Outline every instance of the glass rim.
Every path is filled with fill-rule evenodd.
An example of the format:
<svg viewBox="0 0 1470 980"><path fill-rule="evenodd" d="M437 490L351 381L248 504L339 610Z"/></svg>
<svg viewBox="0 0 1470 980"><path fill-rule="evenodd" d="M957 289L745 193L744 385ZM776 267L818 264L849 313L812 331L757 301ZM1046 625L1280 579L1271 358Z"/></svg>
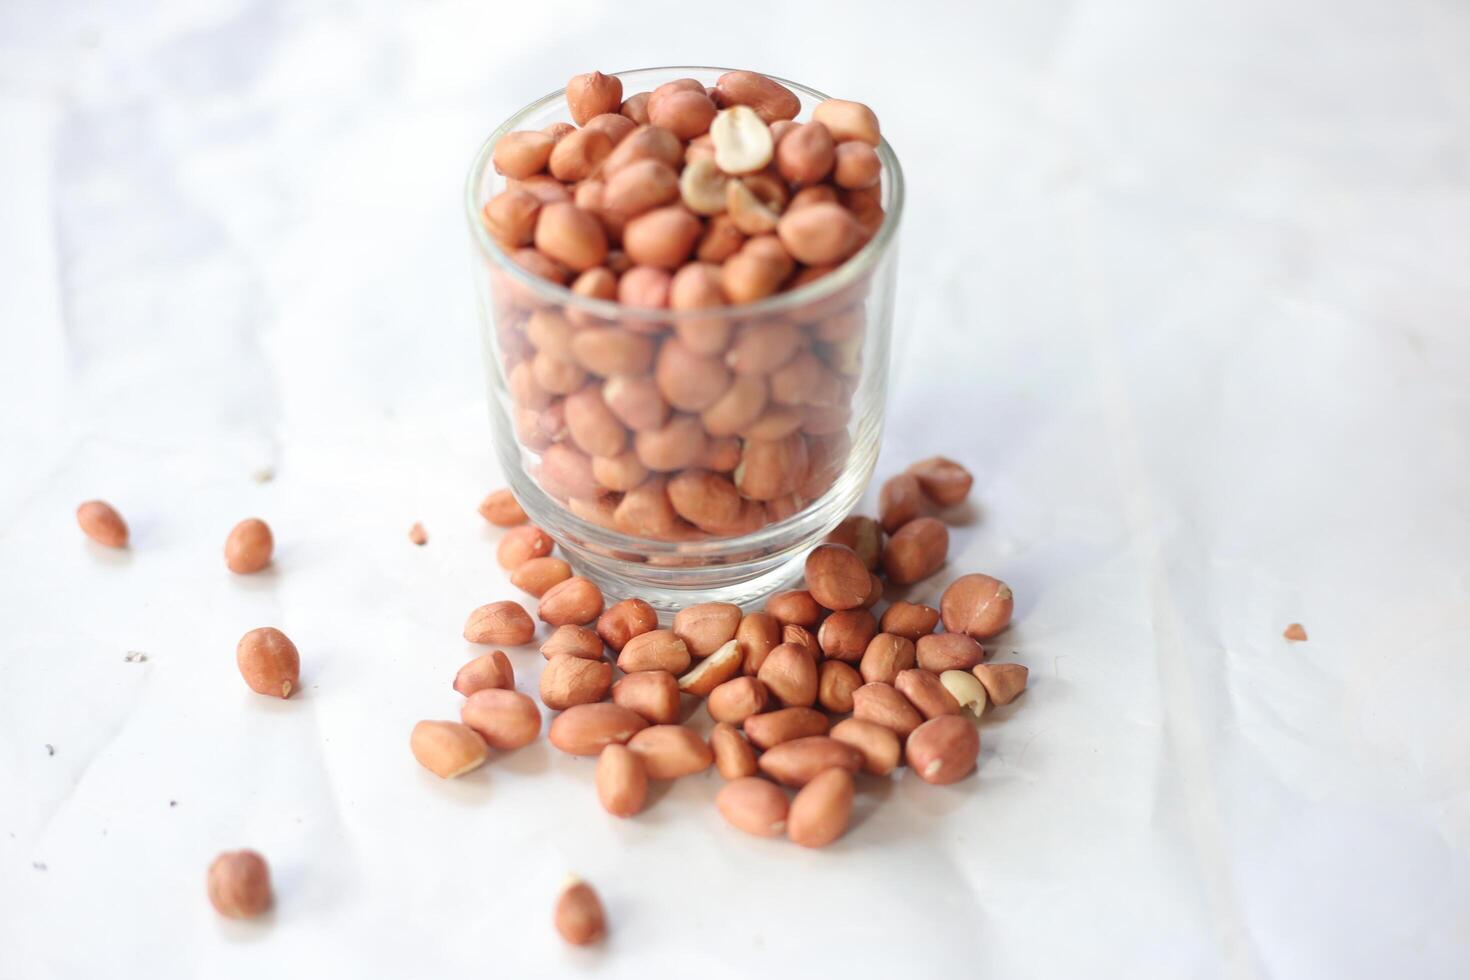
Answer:
<svg viewBox="0 0 1470 980"><path fill-rule="evenodd" d="M465 205L472 236L482 254L523 287L545 301L610 321L635 316L639 319L677 321L682 318L726 317L731 319L774 316L820 302L859 281L875 267L895 239L905 200L904 178L899 160L888 141L881 137L877 152L890 184L885 219L869 241L833 271L805 285L749 303L678 311L665 308L637 307L576 294L567 287L535 275L524 269L490 236L481 219L481 191L496 143L527 117L559 101L566 101L564 88L541 97L521 108L495 128L475 155L465 185ZM673 65L630 69L611 73L620 78L650 72L727 72L735 69L706 66ZM768 78L820 102L832 98L818 90L769 73Z"/></svg>

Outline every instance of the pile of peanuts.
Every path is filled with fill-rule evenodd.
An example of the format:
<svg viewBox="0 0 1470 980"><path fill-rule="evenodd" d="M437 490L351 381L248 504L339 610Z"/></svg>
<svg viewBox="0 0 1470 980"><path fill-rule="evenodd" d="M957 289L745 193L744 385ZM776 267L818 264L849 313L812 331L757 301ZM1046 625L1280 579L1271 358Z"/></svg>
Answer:
<svg viewBox="0 0 1470 980"><path fill-rule="evenodd" d="M802 101L790 89L753 71L731 71L710 88L685 78L624 98L621 79L596 72L573 77L565 91L573 122L505 134L493 148L492 161L507 185L482 206L483 227L516 264L581 296L649 310L650 316L601 317L576 304L550 302L498 272L491 274L496 339L518 441L539 457L534 473L546 492L583 520L638 537L682 541L742 535L791 516L821 496L843 470L850 446L848 427L862 369L867 279L777 314L741 315L740 306L820 279L862 249L883 223L879 124L871 108L835 98L815 105L809 122L797 123Z"/></svg>
<svg viewBox="0 0 1470 980"><path fill-rule="evenodd" d="M539 600L537 618L552 628L539 647L546 661L539 682L540 705L557 713L547 731L550 744L570 755L596 757L594 783L601 806L611 815L630 818L645 809L650 781L678 779L714 767L726 781L713 800L725 820L740 831L817 848L839 839L848 827L859 774L886 779L905 762L918 778L939 786L960 781L975 769L981 743L975 721L990 704L1007 705L1025 689L1028 671L1018 663L991 663L981 642L1002 633L1012 620L1013 596L1005 583L984 574L965 574L948 583L936 608L901 600L874 614L887 583L909 585L937 573L947 560L948 528L931 513L963 503L973 479L954 461L936 457L916 464L884 484L880 519L851 516L806 557L804 589L774 594L758 613L715 601L683 608L664 629L651 605L635 597L607 605L598 587L553 554L553 539L531 524L509 491L496 491L480 507L487 520L507 528L497 553L515 585ZM542 731L542 712L533 698L516 690L513 666L504 651L496 648L462 666L452 684L464 699L458 721L422 721L409 739L417 761L441 778L459 777L486 762L490 750L508 751L533 743ZM473 610L463 630L466 641L493 646L524 646L536 639L536 621L519 602L499 600ZM707 737L693 726L700 700L712 724Z"/></svg>

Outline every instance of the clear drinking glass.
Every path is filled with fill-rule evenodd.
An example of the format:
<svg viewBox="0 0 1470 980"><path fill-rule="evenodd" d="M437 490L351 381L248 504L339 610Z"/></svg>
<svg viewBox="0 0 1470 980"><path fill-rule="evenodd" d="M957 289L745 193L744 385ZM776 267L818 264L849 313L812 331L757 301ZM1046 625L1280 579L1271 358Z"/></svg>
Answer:
<svg viewBox="0 0 1470 980"><path fill-rule="evenodd" d="M884 170L878 198L886 215L865 246L840 267L795 289L744 305L675 312L587 298L524 270L487 234L481 208L507 184L491 165L492 149L503 134L570 120L563 91L538 99L499 126L476 155L466 187L494 441L507 481L531 520L554 537L576 567L614 597L639 596L665 612L699 601L755 602L798 576L805 553L847 515L865 490L877 460L883 417L903 181L899 163L886 141L877 148ZM711 87L726 68L670 67L621 72L625 97L690 76ZM825 95L796 83L777 78L802 99L801 121ZM677 516L682 511L702 518L704 530ZM621 428L608 425L610 407Z"/></svg>

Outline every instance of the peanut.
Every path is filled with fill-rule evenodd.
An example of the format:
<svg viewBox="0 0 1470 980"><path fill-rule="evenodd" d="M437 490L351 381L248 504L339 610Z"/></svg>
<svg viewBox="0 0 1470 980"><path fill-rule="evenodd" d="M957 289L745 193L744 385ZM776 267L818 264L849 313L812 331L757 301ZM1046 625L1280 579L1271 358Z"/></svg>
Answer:
<svg viewBox="0 0 1470 980"><path fill-rule="evenodd" d="M620 817L629 817L641 812L646 803L648 784L646 769L641 756L629 749L626 745L610 744L599 754L595 772L595 781L599 802L609 814Z"/></svg>
<svg viewBox="0 0 1470 980"><path fill-rule="evenodd" d="M782 627L780 621L768 612L749 613L743 617L736 633L736 638L745 653L744 673L748 675L755 675L769 652L782 642L781 635Z"/></svg>
<svg viewBox="0 0 1470 980"><path fill-rule="evenodd" d="M940 680L944 687L963 709L970 711L977 718L983 715L988 702L988 696L984 687L973 673L960 670L947 670L940 674Z"/></svg>
<svg viewBox="0 0 1470 980"><path fill-rule="evenodd" d="M815 601L830 610L839 611L860 607L868 594L870 583L868 570L862 559L851 549L843 545L830 543L819 546L807 555L805 572L808 590Z"/></svg>
<svg viewBox="0 0 1470 980"><path fill-rule="evenodd" d="M686 261L702 230L699 219L681 205L676 204L652 209L629 220L624 230L623 248L635 263L666 269L676 269Z"/></svg>
<svg viewBox="0 0 1470 980"><path fill-rule="evenodd" d="M650 338L613 327L582 329L574 334L571 343L573 356L578 364L591 374L610 379L609 385L627 375L638 375L648 370L653 360L654 348ZM618 415L605 385L604 398Z"/></svg>
<svg viewBox="0 0 1470 980"><path fill-rule="evenodd" d="M878 155L871 146L855 139L837 144L835 151L835 160L832 175L834 184L847 189L866 189L878 185L881 175L881 165Z"/></svg>
<svg viewBox="0 0 1470 980"><path fill-rule="evenodd" d="M483 764L487 757L486 744L480 735L466 725L444 721L419 721L411 732L410 747L417 761L440 778L456 778L473 770Z"/></svg>
<svg viewBox="0 0 1470 980"><path fill-rule="evenodd" d="M722 183L720 189L721 199L719 205L721 212L711 217L696 247L696 257L700 262L717 263L724 262L740 251L746 240L746 236L736 227L733 221L728 215L723 213L725 188ZM706 202L709 198L699 197L699 201ZM707 206L714 206L712 202Z"/></svg>
<svg viewBox="0 0 1470 980"><path fill-rule="evenodd" d="M728 174L735 175L753 173L766 167L772 159L774 146L770 132L766 124L755 111L746 106L735 105L719 112L709 127L709 134L714 146L714 160L719 169Z"/></svg>
<svg viewBox="0 0 1470 980"><path fill-rule="evenodd" d="M538 608L538 618L554 627L566 625L584 625L597 619L603 611L604 601L601 591L594 583L584 577L574 576L553 586L541 596Z"/></svg>
<svg viewBox="0 0 1470 980"><path fill-rule="evenodd" d="M787 624L782 627L782 643L798 647L807 653L815 662L821 659L821 652L818 642L807 628L794 624Z"/></svg>
<svg viewBox="0 0 1470 980"><path fill-rule="evenodd" d="M659 538L670 538L678 529L678 519L667 497L665 479L654 478L626 493L614 512L614 519L617 529L629 534Z"/></svg>
<svg viewBox="0 0 1470 980"><path fill-rule="evenodd" d="M854 717L841 721L832 728L830 736L858 751L863 759L863 771L876 776L886 776L896 768L902 756L902 750L899 737L892 729L876 723Z"/></svg>
<svg viewBox="0 0 1470 980"><path fill-rule="evenodd" d="M744 496L756 500L773 500L795 491L806 472L809 460L806 442L799 434L793 434L778 440L746 440L741 461L734 474L736 484Z"/></svg>
<svg viewBox="0 0 1470 980"><path fill-rule="evenodd" d="M492 198L482 209L482 218L487 230L503 248L512 249L529 245L533 242L534 231L542 202L533 195L522 190L506 190Z"/></svg>
<svg viewBox="0 0 1470 980"><path fill-rule="evenodd" d="M726 211L729 177L719 167L713 158L702 158L689 161L678 179L678 190L680 199L689 210L697 214L711 216L722 214Z"/></svg>
<svg viewBox="0 0 1470 980"><path fill-rule="evenodd" d="M883 553L883 566L889 581L899 585L912 584L936 572L945 562L949 543L948 532L944 525L934 518L922 517L910 521L898 529L889 540Z"/></svg>
<svg viewBox="0 0 1470 980"><path fill-rule="evenodd" d="M627 744L628 748L642 756L649 780L670 780L698 773L708 768L713 763L713 754L709 747L693 730L680 725L667 724L650 726L634 734Z"/></svg>
<svg viewBox="0 0 1470 980"><path fill-rule="evenodd" d="M601 660L603 656L603 639L592 630L582 626L568 624L556 628L541 646L540 650L547 661L556 656L564 654L594 660Z"/></svg>
<svg viewBox="0 0 1470 980"><path fill-rule="evenodd" d="M877 633L869 643L862 654L859 669L865 682L878 682L892 684L900 672L914 667L916 660L916 645L905 637L886 633Z"/></svg>
<svg viewBox="0 0 1470 980"><path fill-rule="evenodd" d="M767 401L767 382L763 376L736 374L724 392L703 411L700 421L711 436L731 436L747 431L761 416Z"/></svg>
<svg viewBox="0 0 1470 980"><path fill-rule="evenodd" d="M794 118L800 110L800 100L793 92L777 82L757 73L748 71L732 71L724 74L717 80L716 87L724 101L731 106L739 105L748 106L767 124Z"/></svg>
<svg viewBox="0 0 1470 980"><path fill-rule="evenodd" d="M608 608L599 618L597 624L597 633L606 644L616 652L620 652L631 638L658 628L657 612L645 601L637 598L630 598L621 601Z"/></svg>
<svg viewBox="0 0 1470 980"><path fill-rule="evenodd" d="M911 669L900 672L894 683L895 688L928 720L946 714L959 714L962 710L958 701L943 684L937 674L925 669Z"/></svg>
<svg viewBox="0 0 1470 980"><path fill-rule="evenodd" d="M428 539L427 533L421 522L416 522L409 528L408 537L410 542L418 546L421 546L427 543Z"/></svg>
<svg viewBox="0 0 1470 980"><path fill-rule="evenodd" d="M567 396L563 404L567 428L572 441L578 448L592 457L613 457L623 451L627 440L627 432L603 400L600 384L592 383Z"/></svg>
<svg viewBox="0 0 1470 980"><path fill-rule="evenodd" d="M691 412L700 412L714 404L730 385L732 380L731 373L719 357L697 353L677 338L668 338L661 346L655 363L655 377L662 395L676 409Z"/></svg>
<svg viewBox="0 0 1470 980"><path fill-rule="evenodd" d="M576 131L576 127L571 124L563 122L554 122L541 129L542 133L552 139L554 143L558 141L571 133Z"/></svg>
<svg viewBox="0 0 1470 980"><path fill-rule="evenodd" d="M632 489L643 483L649 477L649 472L638 459L635 452L629 450L609 457L593 456L592 461L592 473L597 482L606 489L617 492L624 492Z"/></svg>
<svg viewBox="0 0 1470 980"><path fill-rule="evenodd" d="M464 640L479 644L517 646L529 643L534 635L535 625L527 612L519 604L512 601L498 601L477 608L470 615L463 630Z"/></svg>
<svg viewBox="0 0 1470 980"><path fill-rule="evenodd" d="M620 113L640 126L648 124L647 105L652 93L642 92L629 97L622 103Z"/></svg>
<svg viewBox="0 0 1470 980"><path fill-rule="evenodd" d="M680 713L680 693L678 680L671 672L664 670L646 670L629 673L615 683L612 688L612 703L632 710L650 723L664 725L678 723Z"/></svg>
<svg viewBox="0 0 1470 980"><path fill-rule="evenodd" d="M716 795L716 806L722 816L732 827L752 835L762 837L778 837L785 831L789 805L786 794L778 787L763 779L752 776L730 779Z"/></svg>
<svg viewBox="0 0 1470 980"><path fill-rule="evenodd" d="M672 630L658 629L643 633L628 640L617 659L618 667L628 673L647 670L665 670L676 675L682 674L691 664L692 658L687 646Z"/></svg>
<svg viewBox="0 0 1470 980"><path fill-rule="evenodd" d="M667 130L656 126L642 125L620 142L603 162L601 173L605 179L610 179L626 166L643 159L656 159L677 170L684 157L684 149L679 139Z"/></svg>
<svg viewBox="0 0 1470 980"><path fill-rule="evenodd" d="M828 658L853 662L859 662L878 631L878 625L874 616L865 609L853 609L834 613L826 618L820 626L817 639L822 653Z"/></svg>
<svg viewBox="0 0 1470 980"><path fill-rule="evenodd" d="M585 756L598 755L607 744L625 744L636 733L646 728L648 723L638 714L623 706L606 702L578 705L568 708L554 719L549 729L548 738L552 745L567 754Z"/></svg>
<svg viewBox="0 0 1470 980"><path fill-rule="evenodd" d="M680 176L667 164L660 159L647 158L635 161L608 178L602 201L603 206L629 219L656 207L668 204L680 196Z"/></svg>
<svg viewBox="0 0 1470 980"><path fill-rule="evenodd" d="M718 648L678 680L680 691L699 697L706 697L719 686L733 679L741 670L743 663L743 655L738 643L733 638Z"/></svg>
<svg viewBox="0 0 1470 980"><path fill-rule="evenodd" d="M844 261L861 247L866 237L850 211L837 204L816 203L782 216L775 228L782 244L792 257L806 265L825 265Z"/></svg>
<svg viewBox="0 0 1470 980"><path fill-rule="evenodd" d="M754 750L734 726L726 722L719 722L712 728L709 739L715 766L723 779L730 780L754 776L758 771Z"/></svg>
<svg viewBox="0 0 1470 980"><path fill-rule="evenodd" d="M880 519L883 530L891 535L903 526L921 515L923 504L923 495L920 484L914 475L906 472L896 475L885 482L880 490Z"/></svg>
<svg viewBox="0 0 1470 980"><path fill-rule="evenodd" d="M875 148L881 141L878 121L871 109L864 104L845 100L831 99L819 104L813 111L812 120L825 124L837 141L859 140Z"/></svg>
<svg viewBox="0 0 1470 980"><path fill-rule="evenodd" d="M714 103L704 92L701 86L698 91L690 89L680 89L665 91L666 87L661 86L650 100L648 108L650 124L667 130L680 140L690 140L709 131L717 113Z"/></svg>
<svg viewBox="0 0 1470 980"><path fill-rule="evenodd" d="M258 693L285 699L299 686L300 659L297 648L284 633L272 627L261 627L245 633L237 645L237 666L250 689Z"/></svg>
<svg viewBox="0 0 1470 980"><path fill-rule="evenodd" d="M540 692L542 701L548 708L559 710L580 704L599 702L607 695L612 683L612 666L605 661L588 659L564 654L550 659L540 677Z"/></svg>
<svg viewBox="0 0 1470 980"><path fill-rule="evenodd" d="M804 707L789 707L772 712L752 715L745 719L743 726L745 736L756 747L765 750L794 739L827 734L829 727L829 721L826 715L812 708Z"/></svg>
<svg viewBox="0 0 1470 980"><path fill-rule="evenodd" d="M590 945L601 940L606 932L605 916L600 899L591 887L579 879L571 878L557 898L553 914L553 923L557 931L567 943L578 946Z"/></svg>
<svg viewBox="0 0 1470 980"><path fill-rule="evenodd" d="M963 633L980 640L995 636L1008 626L1012 615L1014 602L1011 590L1004 582L987 575L967 574L957 579L946 588L941 598L941 613L947 630L953 633Z"/></svg>
<svg viewBox="0 0 1470 980"><path fill-rule="evenodd" d="M980 644L964 634L952 633L936 633L920 637L916 644L917 662L920 667L937 673L947 670L969 670L984 660L985 652Z"/></svg>
<svg viewBox="0 0 1470 980"><path fill-rule="evenodd" d="M554 142L551 137L539 132L521 131L508 133L498 141L492 153L492 162L497 172L509 178L524 179L539 173L545 168L554 147Z"/></svg>
<svg viewBox="0 0 1470 980"><path fill-rule="evenodd" d="M656 383L651 376L635 377L618 376L612 377L604 384L603 393L604 401L616 417L635 432L650 431L662 428L668 420L671 410L660 394ZM653 360L650 356L645 367L651 366Z"/></svg>
<svg viewBox="0 0 1470 980"><path fill-rule="evenodd" d="M115 509L105 502L98 500L85 501L77 507L76 516L79 525L88 538L101 545L113 548L123 548L127 546L129 534L127 525Z"/></svg>
<svg viewBox="0 0 1470 980"><path fill-rule="evenodd" d="M574 76L568 81L565 94L569 110L576 125L583 126L599 115L618 112L622 101L622 80L616 77L594 71Z"/></svg>
<svg viewBox="0 0 1470 980"><path fill-rule="evenodd" d="M497 547L497 559L502 568L512 570L530 559L549 555L554 545L553 539L544 531L533 525L521 525L509 529Z"/></svg>
<svg viewBox="0 0 1470 980"><path fill-rule="evenodd" d="M832 768L818 774L797 792L790 806L787 821L787 832L789 839L801 846L811 848L823 847L841 837L846 831L850 820L854 795L852 772L842 768Z"/></svg>
<svg viewBox="0 0 1470 980"><path fill-rule="evenodd" d="M899 692L889 684L881 682L868 682L854 692L854 717L881 725L893 731L902 739L925 721L919 711Z"/></svg>
<svg viewBox="0 0 1470 980"><path fill-rule="evenodd" d="M273 538L269 525L257 518L250 518L240 522L230 531L225 544L225 555L227 567L236 574L249 574L260 571L270 563L273 547Z"/></svg>
<svg viewBox="0 0 1470 980"><path fill-rule="evenodd" d="M975 768L980 746L979 734L973 722L959 715L943 715L925 722L912 731L906 742L905 753L909 767L924 781L937 785L951 784L966 776Z"/></svg>
<svg viewBox="0 0 1470 980"><path fill-rule="evenodd" d="M634 438L634 450L640 462L649 469L661 473L677 471L693 466L700 458L707 443L707 437L695 416L679 414L673 416L661 428L636 432Z"/></svg>
<svg viewBox="0 0 1470 980"><path fill-rule="evenodd" d="M907 469L917 480L925 496L938 506L949 507L961 503L968 495L973 483L973 477L961 464L942 456L934 456L913 464Z"/></svg>
<svg viewBox="0 0 1470 980"><path fill-rule="evenodd" d="M853 711L853 692L864 683L857 670L850 665L838 660L827 660L822 662L819 669L818 702L824 709L835 714L844 714Z"/></svg>
<svg viewBox="0 0 1470 980"><path fill-rule="evenodd" d="M572 569L566 561L549 555L525 560L513 570L510 578L511 584L536 598L543 596L550 588L567 580L572 577Z"/></svg>
<svg viewBox="0 0 1470 980"><path fill-rule="evenodd" d="M794 624L808 628L817 626L823 616L823 609L806 590L794 590L774 594L767 601L765 610L783 624Z"/></svg>
<svg viewBox="0 0 1470 980"><path fill-rule="evenodd" d="M708 656L734 638L742 618L740 607L729 603L707 602L687 607L676 614L672 623L673 632L685 641L692 655L696 657Z"/></svg>
<svg viewBox="0 0 1470 980"><path fill-rule="evenodd" d="M836 158L835 143L829 130L820 121L795 126L783 135L775 150L776 165L782 176L793 184L800 186L820 185L832 171ZM819 197L810 195L799 204L793 199L791 209L825 200L836 203L836 193L829 191Z"/></svg>
<svg viewBox="0 0 1470 980"><path fill-rule="evenodd" d="M514 674L511 664L503 651L495 650L490 653L477 657L466 664L457 672L453 685L454 690L467 697L478 691L488 689L514 689Z"/></svg>
<svg viewBox="0 0 1470 980"><path fill-rule="evenodd" d="M587 122L585 128L601 131L607 135L614 146L625 138L638 127L637 123L625 116L617 112L606 112L596 116Z"/></svg>
<svg viewBox="0 0 1470 980"><path fill-rule="evenodd" d="M534 231L535 246L544 254L576 271L583 271L598 265L605 259L607 251L607 239L602 225L592 213L571 203L562 202L545 205L540 211Z"/></svg>
<svg viewBox="0 0 1470 980"><path fill-rule="evenodd" d="M706 706L709 714L715 721L740 725L750 717L764 710L768 699L768 689L757 677L744 676L728 680L712 689L707 697Z"/></svg>
<svg viewBox="0 0 1470 980"><path fill-rule="evenodd" d="M872 518L854 515L845 519L826 538L829 543L845 545L857 553L869 571L876 571L880 566L883 538L882 526Z"/></svg>
<svg viewBox="0 0 1470 980"><path fill-rule="evenodd" d="M750 323L741 328L725 358L727 364L737 374L765 375L771 373L789 360L802 345L803 339L800 329L784 321L769 320Z"/></svg>
<svg viewBox="0 0 1470 980"><path fill-rule="evenodd" d="M210 902L219 913L229 918L242 919L257 916L265 912L273 902L269 867L261 855L251 849L221 853L210 865L207 875L207 892Z"/></svg>
<svg viewBox="0 0 1470 980"><path fill-rule="evenodd" d="M880 627L883 632L902 636L912 641L917 641L922 636L933 632L940 619L939 611L930 607L905 601L892 603L885 611L880 621Z"/></svg>
<svg viewBox="0 0 1470 980"><path fill-rule="evenodd" d="M1010 703L1026 689L1029 671L1024 665L1005 663L997 664L982 664L972 666L971 671L984 687L991 701L998 706Z"/></svg>
<svg viewBox="0 0 1470 980"><path fill-rule="evenodd" d="M530 744L539 735L541 727L540 711L530 697L511 689L487 688L471 694L461 706L461 721L476 732L489 746L501 750L512 750Z"/></svg>
<svg viewBox="0 0 1470 980"><path fill-rule="evenodd" d="M763 773L785 786L799 788L823 771L833 768L842 768L854 774L862 766L862 757L857 750L828 736L810 736L782 743L763 753L758 760L758 766Z"/></svg>
<svg viewBox="0 0 1470 980"><path fill-rule="evenodd" d="M817 669L812 657L805 651L795 646L784 643L771 651L759 669L757 677L781 705L808 707L815 703L818 685Z"/></svg>
<svg viewBox="0 0 1470 980"><path fill-rule="evenodd" d="M478 508L479 513L490 523L500 527L510 527L527 522L527 516L509 489L500 489L489 494L481 503Z"/></svg>
<svg viewBox="0 0 1470 980"><path fill-rule="evenodd" d="M781 212L784 202L769 193L774 185L757 180L756 176L728 180L726 187L725 210L738 230L747 235L762 235L776 230L781 219ZM789 249L789 245L783 240L782 244Z"/></svg>

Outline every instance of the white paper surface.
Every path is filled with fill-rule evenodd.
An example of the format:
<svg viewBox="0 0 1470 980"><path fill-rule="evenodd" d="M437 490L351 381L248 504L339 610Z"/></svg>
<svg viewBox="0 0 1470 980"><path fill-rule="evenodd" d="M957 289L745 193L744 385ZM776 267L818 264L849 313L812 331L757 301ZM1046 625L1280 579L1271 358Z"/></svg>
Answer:
<svg viewBox="0 0 1470 980"><path fill-rule="evenodd" d="M0 17L0 779L0 977L798 976L1463 977L1470 973L1470 655L1470 278L1470 9L1442 2L748 4L740 9L619 3L9 4ZM985 723L979 776L945 789L903 778L863 789L854 830L824 853L739 836L714 811L715 774L679 781L636 820L614 821L597 808L591 766L536 744L449 785L418 769L406 747L415 720L456 715L453 671L476 652L458 634L473 605L512 595L474 503L499 482L489 446L459 187L473 151L494 123L575 71L685 62L765 68L874 105L910 179L883 475L934 451L960 457L976 470L975 506L927 600L960 570L991 571L1016 588L1017 622L998 650L1032 667L1029 693ZM204 869L218 851L243 845L269 856L278 906L264 923L223 923L204 900ZM279 625L302 649L304 691L286 704L249 694L234 671L235 640L261 624ZM606 900L612 934L600 951L567 951L549 928L551 898L568 870L590 878ZM248 514L268 518L280 544L271 572L231 577L219 554L229 526ZM132 524L132 549L108 554L80 537L72 509L90 496L111 500ZM538 654L513 653L521 688L534 691ZM1312 639L1290 646L1280 632L1297 620ZM423 549L405 539L417 519L431 536Z"/></svg>

